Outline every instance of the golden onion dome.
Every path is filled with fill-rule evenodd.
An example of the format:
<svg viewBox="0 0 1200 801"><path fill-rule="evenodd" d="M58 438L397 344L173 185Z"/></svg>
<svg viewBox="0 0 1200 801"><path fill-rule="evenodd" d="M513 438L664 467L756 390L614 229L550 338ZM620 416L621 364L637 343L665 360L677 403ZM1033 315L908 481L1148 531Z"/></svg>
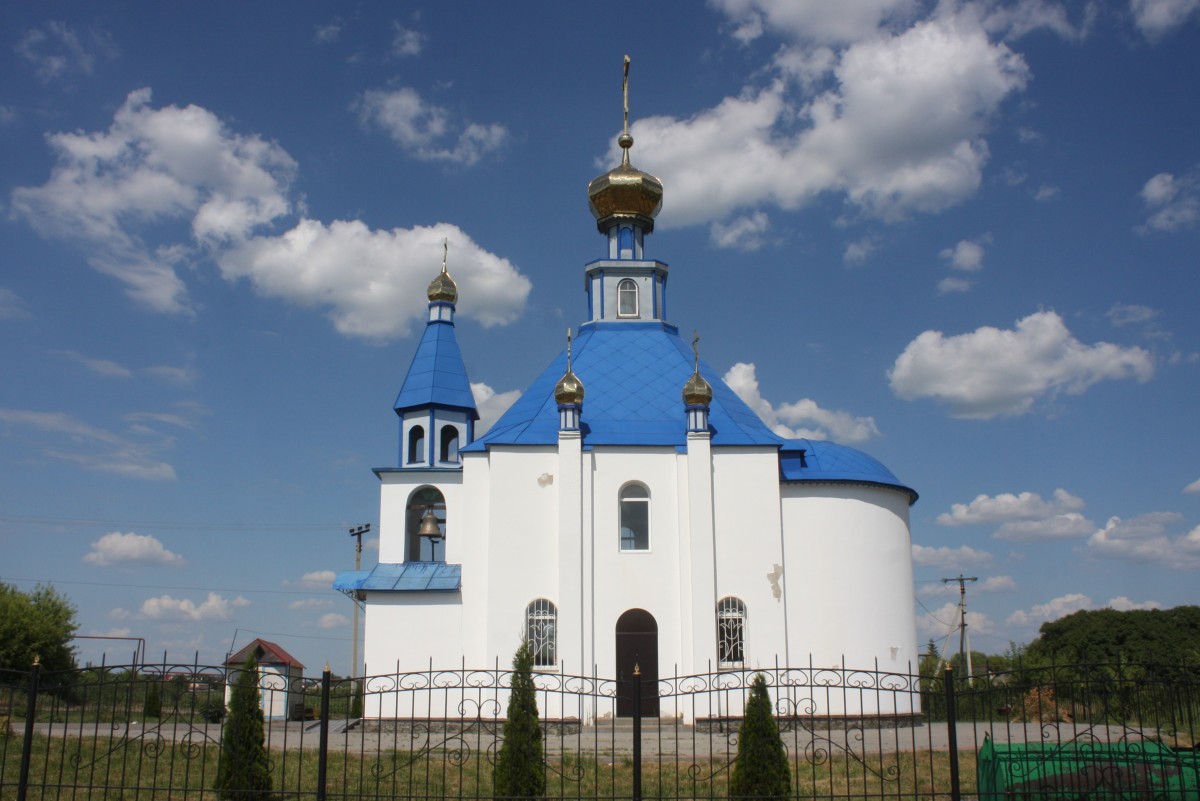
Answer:
<svg viewBox="0 0 1200 801"><path fill-rule="evenodd" d="M569 368L555 386L554 395L556 402L560 405L582 405L585 393L583 382Z"/></svg>
<svg viewBox="0 0 1200 801"><path fill-rule="evenodd" d="M689 406L710 406L713 396L713 391L710 385L698 372L694 372L682 389L682 396L685 404Z"/></svg>
<svg viewBox="0 0 1200 801"><path fill-rule="evenodd" d="M457 285L448 273L444 263L442 270L430 283L427 292L429 301L444 301L452 303L456 303L458 295Z"/></svg>
<svg viewBox="0 0 1200 801"><path fill-rule="evenodd" d="M621 135L619 142L624 151L622 162L618 167L592 180L589 185L588 192L590 210L597 220L597 226L601 232L607 231L612 222L622 219L632 219L641 223L648 232L653 230L653 220L662 208L663 186L661 180L632 166L629 157L629 150L633 142L632 137L626 133Z"/></svg>

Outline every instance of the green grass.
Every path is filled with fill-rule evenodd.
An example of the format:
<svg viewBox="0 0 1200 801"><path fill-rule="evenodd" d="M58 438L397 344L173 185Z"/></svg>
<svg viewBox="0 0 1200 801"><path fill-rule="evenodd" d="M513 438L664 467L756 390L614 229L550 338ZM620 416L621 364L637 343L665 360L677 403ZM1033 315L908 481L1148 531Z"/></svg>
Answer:
<svg viewBox="0 0 1200 801"><path fill-rule="evenodd" d="M189 746L178 744L161 748L146 740L125 741L113 738L37 738L34 742L28 797L31 801L70 799L74 801L172 801L179 799L217 800L213 790L219 753L215 744ZM363 754L331 749L327 765L328 798L442 798L465 799L491 798L491 763L478 752L435 751L421 756L399 750ZM833 756L817 765L804 760L793 762L792 791L799 798L876 799L949 799L949 758L945 752L925 752L874 756L871 768L844 756ZM568 753L549 762L547 796L578 799L631 797L633 784L631 759ZM644 762L641 793L647 798L699 799L728 797L729 768L724 760L702 760L696 762ZM318 782L318 759L316 750L271 751L275 798L315 798ZM0 739L0 757L3 761L0 800L15 799L20 762L20 737ZM963 793L974 793L975 756L971 751L959 753Z"/></svg>

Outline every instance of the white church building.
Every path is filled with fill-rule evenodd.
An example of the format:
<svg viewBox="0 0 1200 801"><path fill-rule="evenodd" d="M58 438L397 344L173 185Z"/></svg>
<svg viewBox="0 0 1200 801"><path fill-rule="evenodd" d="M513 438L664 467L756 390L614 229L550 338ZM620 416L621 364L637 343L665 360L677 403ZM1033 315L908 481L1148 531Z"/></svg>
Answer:
<svg viewBox="0 0 1200 801"><path fill-rule="evenodd" d="M644 679L743 668L819 665L907 672L918 664L909 519L917 494L881 463L859 450L826 441L782 438L774 433L695 351L668 318L668 264L648 257L643 247L663 200L662 182L630 164L632 137L621 135L622 164L589 184L589 205L607 245L603 257L585 264L586 315L568 345L485 434L475 431L478 414L455 332L456 286L444 266L428 288L428 323L394 405L400 424L398 464L374 470L381 484L379 563L372 570L340 573L334 587L362 599L366 612L363 676L441 667L508 665L523 636L530 640L537 670L625 679L637 664Z"/></svg>

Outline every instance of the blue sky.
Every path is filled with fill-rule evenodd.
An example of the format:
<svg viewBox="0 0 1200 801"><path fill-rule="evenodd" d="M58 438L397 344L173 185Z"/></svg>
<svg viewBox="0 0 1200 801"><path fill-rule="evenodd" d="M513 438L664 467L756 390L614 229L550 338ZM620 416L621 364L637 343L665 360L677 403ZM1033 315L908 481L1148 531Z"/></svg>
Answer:
<svg viewBox="0 0 1200 801"><path fill-rule="evenodd" d="M939 579L967 574L972 646L992 653L1032 638L1041 622L1084 607L1146 608L1195 603L1200 556L1200 330L1196 276L1200 237L1200 1L1188 0L964 2L715 0L707 4L649 3L618 19L581 4L287 4L6 3L0 12L0 579L26 589L51 581L77 604L82 634L145 637L150 653L212 661L256 635L282 643L311 669L350 663L350 602L328 588L333 572L354 566L349 526L378 520L378 485L369 468L396 463L397 420L390 407L411 357L445 238L460 291L458 334L485 419L493 419L561 348L565 329L584 319L583 264L605 253L586 206L586 181L616 163L622 55L632 55L633 163L663 179L666 200L646 253L671 264L671 319L685 331L700 329L703 355L779 432L833 439L871 452L922 495L911 515L922 640L945 637L958 593ZM127 660L129 642L80 641L81 659Z"/></svg>

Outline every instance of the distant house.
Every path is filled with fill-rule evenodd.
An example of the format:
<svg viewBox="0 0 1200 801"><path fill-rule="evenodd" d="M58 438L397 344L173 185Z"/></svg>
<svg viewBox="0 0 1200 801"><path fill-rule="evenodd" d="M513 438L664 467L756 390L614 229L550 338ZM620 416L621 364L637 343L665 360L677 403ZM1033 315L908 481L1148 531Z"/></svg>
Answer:
<svg viewBox="0 0 1200 801"><path fill-rule="evenodd" d="M265 718L288 718L294 704L303 706L304 696L302 681L304 665L279 645L259 638L252 641L228 658L224 665L229 672L224 701L228 707L235 677L233 672L241 668L249 656L253 657L258 667L258 685L260 693L260 702Z"/></svg>

